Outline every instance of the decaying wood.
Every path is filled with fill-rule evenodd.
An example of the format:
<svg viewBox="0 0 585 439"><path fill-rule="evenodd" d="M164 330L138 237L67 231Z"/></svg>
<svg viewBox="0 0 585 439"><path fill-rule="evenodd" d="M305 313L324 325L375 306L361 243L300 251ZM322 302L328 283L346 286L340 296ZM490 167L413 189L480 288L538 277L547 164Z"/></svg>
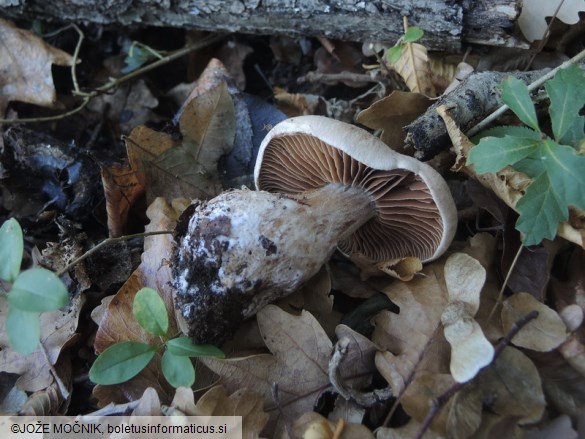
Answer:
<svg viewBox="0 0 585 439"><path fill-rule="evenodd" d="M521 0L463 1L457 2L450 0L388 0L366 1L342 0L332 2L328 0L208 0L204 1L188 0L167 1L151 0L113 2L109 0L56 0L48 2L43 0L0 0L0 14L8 18L55 19L62 21L87 22L109 25L140 26L149 25L190 28L218 32L236 32L258 34L279 34L293 36L323 36L342 40L361 41L372 40L393 43L403 34L402 17L407 16L411 26L420 26L426 32L422 43L431 50L459 51L462 42L502 46L516 46L520 44L509 32L519 13Z"/></svg>
<svg viewBox="0 0 585 439"><path fill-rule="evenodd" d="M445 125L436 110L439 105L446 105L449 109L450 115L464 133L502 105L497 88L505 77L512 75L529 84L546 73L548 69L521 73L507 72L481 72L472 74L467 78L452 92L436 101L426 112L412 123L404 128L407 133L405 142L407 146L415 149L415 156L422 160L427 160L451 145Z"/></svg>

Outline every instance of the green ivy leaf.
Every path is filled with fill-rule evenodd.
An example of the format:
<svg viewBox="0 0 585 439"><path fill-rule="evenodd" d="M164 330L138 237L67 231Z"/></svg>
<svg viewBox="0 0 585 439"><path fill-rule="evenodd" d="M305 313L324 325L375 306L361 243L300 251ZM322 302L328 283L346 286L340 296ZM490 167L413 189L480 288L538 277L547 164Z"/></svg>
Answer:
<svg viewBox="0 0 585 439"><path fill-rule="evenodd" d="M491 137L482 138L478 145L472 148L467 159L467 163L475 166L475 170L479 173L496 172L509 165L512 165L534 153L542 142L540 138L536 139L532 138L520 138L507 135L503 138Z"/></svg>
<svg viewBox="0 0 585 439"><path fill-rule="evenodd" d="M221 358L225 358L225 354L218 348L212 345L195 345L189 337L179 337L167 341L166 345L169 352L176 356L196 357L203 356L209 356Z"/></svg>
<svg viewBox="0 0 585 439"><path fill-rule="evenodd" d="M508 125L506 126L498 126L487 129L483 131L477 135L471 138L472 142L477 144L482 138L487 137L503 137L507 135L523 138L542 139L541 133L534 130L525 126L512 126Z"/></svg>
<svg viewBox="0 0 585 439"><path fill-rule="evenodd" d="M524 196L516 203L516 208L520 214L515 228L524 234L523 244L527 246L539 244L544 239L554 239L557 231L559 221L565 219L568 214L567 208L563 206L557 195L552 189L552 184L547 174L543 173L535 179L527 189Z"/></svg>
<svg viewBox="0 0 585 439"><path fill-rule="evenodd" d="M59 309L67 303L68 299L68 293L66 288L62 281L52 272L43 268L32 268L19 274L12 286L12 288L8 295L8 300L10 305L23 311L36 312L41 312Z"/></svg>
<svg viewBox="0 0 585 439"><path fill-rule="evenodd" d="M6 320L6 328L11 347L21 354L26 355L32 353L37 349L40 338L40 328L39 313L23 311L13 307L9 307Z"/></svg>
<svg viewBox="0 0 585 439"><path fill-rule="evenodd" d="M154 335L166 336L169 324L168 320L168 316L165 304L158 292L150 288L143 288L137 292L134 299L133 306L133 313L136 320L145 330Z"/></svg>
<svg viewBox="0 0 585 439"><path fill-rule="evenodd" d="M89 371L89 376L90 380L97 384L108 385L116 384L127 381L137 375L151 360L158 348L154 346L139 342L127 341L114 344L109 347L99 355Z"/></svg>
<svg viewBox="0 0 585 439"><path fill-rule="evenodd" d="M393 64L397 62L400 58L402 55L403 47L402 45L398 45L390 48L386 51L386 59L389 64Z"/></svg>
<svg viewBox="0 0 585 439"><path fill-rule="evenodd" d="M195 370L191 361L187 356L178 356L173 354L167 350L163 355L161 364L163 373L167 381L175 388L182 387L191 387L195 381Z"/></svg>
<svg viewBox="0 0 585 439"><path fill-rule="evenodd" d="M502 82L502 100L520 119L524 123L536 131L540 131L535 109L529 93L528 88L524 82L514 77L509 77Z"/></svg>
<svg viewBox="0 0 585 439"><path fill-rule="evenodd" d="M515 207L520 214L516 228L525 234L523 245L531 245L538 244L544 239L554 239L559 223L568 219L568 206L572 205L582 209L585 208L585 164L585 157L578 155L573 148L548 140L543 142L535 156L539 158L542 171L533 181ZM539 168L532 166L534 170Z"/></svg>
<svg viewBox="0 0 585 439"><path fill-rule="evenodd" d="M558 198L563 201L565 205L571 205L585 210L585 157L577 154L573 148L565 145L561 145L550 140L543 142L541 150L543 165L552 183L554 191L558 194Z"/></svg>
<svg viewBox="0 0 585 439"><path fill-rule="evenodd" d="M422 38L424 34L424 32L420 27L414 26L413 27L409 27L405 34L402 40L406 43L412 43Z"/></svg>
<svg viewBox="0 0 585 439"><path fill-rule="evenodd" d="M0 278L11 283L16 279L20 270L23 253L23 232L17 220L12 218L3 223L0 229Z"/></svg>
<svg viewBox="0 0 585 439"><path fill-rule="evenodd" d="M584 139L585 116L579 116L579 112L585 103L585 72L575 64L566 69L562 69L556 74L554 78L545 83L545 87L550 99L549 113L551 118L553 134L557 142L576 146L578 141Z"/></svg>

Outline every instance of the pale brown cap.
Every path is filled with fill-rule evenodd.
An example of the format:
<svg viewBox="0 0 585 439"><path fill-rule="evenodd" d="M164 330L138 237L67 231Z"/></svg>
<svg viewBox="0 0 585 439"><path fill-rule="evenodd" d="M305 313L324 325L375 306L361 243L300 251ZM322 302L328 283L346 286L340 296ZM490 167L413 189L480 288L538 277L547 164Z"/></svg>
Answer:
<svg viewBox="0 0 585 439"><path fill-rule="evenodd" d="M341 251L349 255L359 253L374 261L386 261L411 256L419 257L423 262L436 259L447 249L453 238L457 224L457 211L449 189L443 178L430 166L411 157L400 154L392 150L380 140L366 131L349 124L320 116L301 116L283 121L277 125L267 134L260 147L255 169L255 182L257 189L291 195L317 189L329 183L360 187L369 193L375 206L376 215L349 237L337 245Z"/></svg>

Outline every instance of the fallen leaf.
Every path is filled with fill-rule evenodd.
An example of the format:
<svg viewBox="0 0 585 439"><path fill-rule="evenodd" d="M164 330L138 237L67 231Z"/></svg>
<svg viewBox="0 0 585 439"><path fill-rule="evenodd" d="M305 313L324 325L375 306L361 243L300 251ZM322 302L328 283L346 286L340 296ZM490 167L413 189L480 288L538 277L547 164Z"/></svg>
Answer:
<svg viewBox="0 0 585 439"><path fill-rule="evenodd" d="M572 367L569 363L557 350L546 353L531 353L532 360L536 365L542 381L542 385L549 405L560 413L564 413L570 416L580 416L585 408L585 376L576 369Z"/></svg>
<svg viewBox="0 0 585 439"><path fill-rule="evenodd" d="M431 98L436 97L436 91L431 79L431 71L426 47L417 43L406 43L403 47L400 58L395 62L388 66L392 68L403 78L407 86L411 91Z"/></svg>
<svg viewBox="0 0 585 439"><path fill-rule="evenodd" d="M101 172L102 182L104 189L109 237L118 237L126 234L129 228L127 222L130 211L133 205L144 191L144 187L140 183L135 173L129 165L114 164L111 166L102 168Z"/></svg>
<svg viewBox="0 0 585 439"><path fill-rule="evenodd" d="M147 190L147 203L159 195L169 199L184 197L207 199L219 194L222 190L217 168L219 158L229 152L233 146L235 130L234 104L228 92L226 83L222 82L214 88L192 98L182 110L179 122L182 141L175 140L170 134L158 132L142 126L136 127L125 140L130 163L140 182Z"/></svg>
<svg viewBox="0 0 585 439"><path fill-rule="evenodd" d="M249 54L253 53L253 49L247 44L230 39L219 49L216 55L226 68L236 85L240 90L244 90L246 87L246 76L243 68L245 59Z"/></svg>
<svg viewBox="0 0 585 439"><path fill-rule="evenodd" d="M372 277L389 276L404 281L411 281L422 269L422 263L420 259L416 257L407 257L383 261L375 261L360 253L352 253L350 259L360 270L360 277L363 282Z"/></svg>
<svg viewBox="0 0 585 439"><path fill-rule="evenodd" d="M133 128L147 122L155 122L161 119L153 110L159 105L159 101L152 93L144 79L138 79L138 80L122 84L112 93L103 93L90 100L88 105L88 109L101 115L105 114L124 135L130 133Z"/></svg>
<svg viewBox="0 0 585 439"><path fill-rule="evenodd" d="M566 327L558 313L533 297L533 296L527 293L516 293L504 301L502 308L502 319L504 331L509 332L515 323L530 312L535 310L538 311L538 316L523 327L511 341L514 345L533 350L544 352L554 349L561 345L567 339L567 332Z"/></svg>
<svg viewBox="0 0 585 439"><path fill-rule="evenodd" d="M483 403L486 409L503 416L517 416L521 425L537 422L541 419L546 405L541 378L538 370L532 361L519 350L512 347L506 347L493 364L478 376L478 383Z"/></svg>
<svg viewBox="0 0 585 439"><path fill-rule="evenodd" d="M400 309L399 315L383 310L375 319L375 327L372 341L384 349L376 354L376 365L381 374L388 382L396 395L400 395L412 380L416 371L448 372L448 354L445 341L441 342L439 338L440 316L447 302L447 292L444 284L443 263L433 263L426 266L422 271L423 276L417 277L408 283L398 282L393 283L383 291Z"/></svg>
<svg viewBox="0 0 585 439"><path fill-rule="evenodd" d="M526 429L518 425L518 417L514 416L503 416L484 411L482 417L481 424L473 436L474 439L491 439L495 438L518 439L523 439L526 433Z"/></svg>
<svg viewBox="0 0 585 439"><path fill-rule="evenodd" d="M405 425L395 428L391 428L381 427L376 430L376 439L411 439L416 436L421 428L421 424L414 419L411 418ZM445 437L429 429L427 429L420 439L442 439Z"/></svg>
<svg viewBox="0 0 585 439"><path fill-rule="evenodd" d="M356 122L375 130L382 129L381 140L395 150L400 152L404 152L404 141L406 134L403 128L425 112L432 102L429 98L419 93L407 92L396 90L389 95L375 102L366 109L359 112L356 117Z"/></svg>
<svg viewBox="0 0 585 439"><path fill-rule="evenodd" d="M312 315L304 310L299 317L290 315L273 305L268 305L257 314L258 326L268 348L272 353L239 358L231 358L222 360L211 358L201 358L202 362L213 371L222 377L222 383L231 392L243 387L254 389L263 395L266 407L271 416L270 430L282 431L285 422L276 409L272 395L272 385L278 384L278 404L281 409L286 411L287 417L296 418L305 412L311 411L320 394L330 386L327 368L333 345L324 331Z"/></svg>
<svg viewBox="0 0 585 439"><path fill-rule="evenodd" d="M530 431L525 434L524 439L555 439L559 438L568 439L577 439L579 436L578 432L572 428L572 422L570 417L566 415L561 415L551 421L546 426L536 431Z"/></svg>
<svg viewBox="0 0 585 439"><path fill-rule="evenodd" d="M326 108L326 104L323 98L317 95L300 93L290 93L280 88L276 87L274 91L274 99L279 109L289 117L293 117L303 115L324 115Z"/></svg>
<svg viewBox="0 0 585 439"><path fill-rule="evenodd" d="M12 22L0 18L0 81L0 118L4 117L5 110L10 101L18 101L42 106L53 107L56 102L56 94L51 71L51 65L71 66L74 60L69 54L46 43L33 32L17 28Z"/></svg>
<svg viewBox="0 0 585 439"><path fill-rule="evenodd" d="M343 421L333 422L314 412L308 412L296 419L292 426L292 430L294 437L306 439L374 439L374 435L366 426L353 423L347 423Z"/></svg>
<svg viewBox="0 0 585 439"><path fill-rule="evenodd" d="M402 399L402 403L404 410L418 422L422 423L432 406L430 402L435 400L442 394L450 388L454 383L452 376L447 374L422 372L417 374L417 378L406 388L405 393ZM436 415L431 422L430 427L433 431L447 437L447 421L450 410L447 406ZM451 401L449 406L453 404Z"/></svg>
<svg viewBox="0 0 585 439"><path fill-rule="evenodd" d="M193 392L189 389L184 389L183 403L180 405L186 410L182 411L187 415L198 416L242 416L242 439L249 439L258 438L267 423L269 416L263 409L264 403L264 398L258 393L246 388L239 389L228 396L225 388L220 385L213 387L200 397L196 405L193 402ZM180 390L181 389L177 389L177 394L173 402L174 405ZM187 399L190 393L190 399Z"/></svg>
<svg viewBox="0 0 585 439"><path fill-rule="evenodd" d="M17 413L22 416L34 416L38 417L59 415L65 413L65 408L63 407L63 399L56 384L53 383L45 389L36 392L31 395L21 409L14 412L7 412L10 413Z"/></svg>

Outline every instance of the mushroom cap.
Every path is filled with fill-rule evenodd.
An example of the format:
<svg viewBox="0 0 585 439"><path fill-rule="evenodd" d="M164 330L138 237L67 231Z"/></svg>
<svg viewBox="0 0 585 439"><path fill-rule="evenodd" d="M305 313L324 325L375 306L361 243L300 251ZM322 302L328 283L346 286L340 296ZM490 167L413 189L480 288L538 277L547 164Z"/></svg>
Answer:
<svg viewBox="0 0 585 439"><path fill-rule="evenodd" d="M255 167L255 185L258 190L294 195L320 188L329 183L361 187L370 194L376 214L350 236L338 243L339 249L347 255L361 254L373 261L385 261L412 256L418 257L424 262L436 259L447 249L455 234L457 222L457 211L449 189L443 178L430 166L414 158L397 153L376 137L364 130L349 124L321 116L301 116L288 119L278 124L267 134L260 147Z"/></svg>

